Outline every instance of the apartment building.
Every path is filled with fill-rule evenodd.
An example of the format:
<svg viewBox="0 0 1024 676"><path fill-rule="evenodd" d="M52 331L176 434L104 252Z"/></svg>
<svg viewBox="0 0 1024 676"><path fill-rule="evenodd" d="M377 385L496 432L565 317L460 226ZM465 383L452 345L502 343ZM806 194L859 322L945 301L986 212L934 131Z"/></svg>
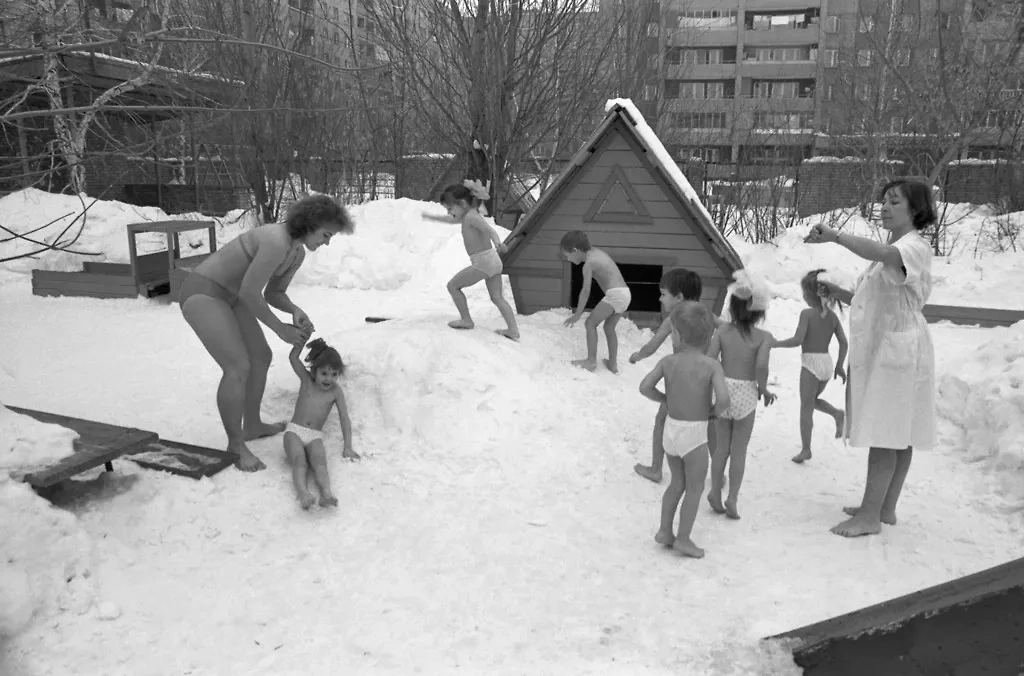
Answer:
<svg viewBox="0 0 1024 676"><path fill-rule="evenodd" d="M898 134L913 131L897 106L875 106L878 119L869 124L851 114L851 103L887 93L877 89L886 76L878 67L878 51L889 48L887 67L904 65L937 49L917 27L922 21L998 21L999 10L1013 5L1007 0L712 0L674 0L651 5L657 18L646 27L651 61L642 98L648 110L658 110L659 132L676 159L698 158L709 163L790 163L836 150L836 138L884 132ZM892 46L891 39L904 30L905 50ZM894 25L875 26L874 17L883 15Z"/></svg>

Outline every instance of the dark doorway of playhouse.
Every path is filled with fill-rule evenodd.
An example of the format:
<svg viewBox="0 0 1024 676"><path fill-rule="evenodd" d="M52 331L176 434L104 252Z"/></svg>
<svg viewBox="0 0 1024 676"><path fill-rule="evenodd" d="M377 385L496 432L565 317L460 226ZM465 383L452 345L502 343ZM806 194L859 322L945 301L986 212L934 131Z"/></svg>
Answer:
<svg viewBox="0 0 1024 676"><path fill-rule="evenodd" d="M659 286L663 271L662 265L617 263L631 294L630 312L657 313L661 311ZM570 300L571 308L575 310L583 284L582 265L571 265L571 287ZM592 309L603 297L603 292L596 283L592 283L590 295L585 308Z"/></svg>

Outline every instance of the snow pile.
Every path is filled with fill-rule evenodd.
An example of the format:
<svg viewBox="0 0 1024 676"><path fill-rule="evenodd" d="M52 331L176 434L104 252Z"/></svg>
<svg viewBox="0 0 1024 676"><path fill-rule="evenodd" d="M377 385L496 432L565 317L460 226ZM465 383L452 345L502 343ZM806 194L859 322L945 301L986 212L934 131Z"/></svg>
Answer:
<svg viewBox="0 0 1024 676"><path fill-rule="evenodd" d="M33 622L57 612L87 613L93 606L95 595L90 566L90 540L71 513L53 507L26 484L0 476L0 550L3 554L0 558L0 639L12 637L26 630Z"/></svg>
<svg viewBox="0 0 1024 676"><path fill-rule="evenodd" d="M939 394L937 404L940 415L953 422L963 431L961 446L968 462L983 462L989 465L993 483L992 494L1003 496L1019 508L1024 508L1024 321L1008 328L988 329L992 338L957 366L955 371L942 374L938 381Z"/></svg>
<svg viewBox="0 0 1024 676"><path fill-rule="evenodd" d="M51 464L73 454L73 441L78 436L75 432L64 427L40 422L29 416L15 413L0 404L0 470L0 474L14 473L20 475L26 474L37 468Z"/></svg>

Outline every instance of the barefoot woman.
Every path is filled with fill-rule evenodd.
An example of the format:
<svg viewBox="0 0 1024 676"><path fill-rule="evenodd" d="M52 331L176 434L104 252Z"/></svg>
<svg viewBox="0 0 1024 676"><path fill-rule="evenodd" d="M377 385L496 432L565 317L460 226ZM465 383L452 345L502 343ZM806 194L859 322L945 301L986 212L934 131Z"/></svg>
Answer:
<svg viewBox="0 0 1024 676"><path fill-rule="evenodd" d="M343 206L326 196L318 195L305 198L294 204L284 223L270 224L247 231L204 260L183 282L178 299L184 317L223 372L217 393L217 405L228 440L228 452L237 454L237 468L249 472L264 469L266 465L247 448L245 441L278 433L284 429L285 423L265 424L259 414L272 353L260 326L261 321L289 345L302 344L314 329L309 317L288 298L285 291L305 257L305 249L314 250L329 242L334 233L352 233L353 225ZM293 324L286 324L275 315L270 306L290 314Z"/></svg>
<svg viewBox="0 0 1024 676"><path fill-rule="evenodd" d="M890 232L886 243L838 232L823 225L815 226L805 240L811 243L834 242L872 263L860 277L853 293L825 283L830 296L850 304L850 366L847 394L846 436L853 447L870 447L865 490L861 506L844 510L852 517L832 528L832 532L848 537L880 533L882 523L895 524L897 503L910 466L914 448L931 448L935 440L935 368L933 344L922 310L931 292L932 249L921 232L937 220L930 186L922 181L904 180L892 182L882 190L881 226Z"/></svg>

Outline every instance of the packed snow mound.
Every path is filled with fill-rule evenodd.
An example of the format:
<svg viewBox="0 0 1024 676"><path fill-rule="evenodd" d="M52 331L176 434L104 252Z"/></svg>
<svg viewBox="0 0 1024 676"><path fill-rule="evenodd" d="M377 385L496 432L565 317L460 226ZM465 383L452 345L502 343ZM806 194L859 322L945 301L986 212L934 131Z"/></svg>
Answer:
<svg viewBox="0 0 1024 676"><path fill-rule="evenodd" d="M0 474L11 474L22 475L65 458L73 453L73 441L78 435L70 429L57 425L42 423L29 416L16 413L0 404Z"/></svg>
<svg viewBox="0 0 1024 676"><path fill-rule="evenodd" d="M307 255L306 261L295 277L296 283L343 289L378 290L394 290L410 283L419 286L443 286L452 275L469 264L461 233L461 224L454 222L446 223L423 219L424 212L439 217L447 217L445 210L438 204L402 198L397 200L380 200L349 208L356 225L353 235L335 237L329 245ZM501 239L507 237L508 231L487 218Z"/></svg>
<svg viewBox="0 0 1024 676"><path fill-rule="evenodd" d="M986 462L990 468L994 495L1002 495L1016 507L1024 507L1024 321L1011 327L990 329L993 338L973 354L967 362L959 364L955 373L942 373L938 382L937 409L942 416L956 424L963 431L962 446L969 462Z"/></svg>
<svg viewBox="0 0 1024 676"><path fill-rule="evenodd" d="M73 514L53 507L25 484L0 475L0 535L0 622L0 639L12 637L25 630L33 622L60 612L86 613L92 608L95 598L94 582L91 578L89 539Z"/></svg>

